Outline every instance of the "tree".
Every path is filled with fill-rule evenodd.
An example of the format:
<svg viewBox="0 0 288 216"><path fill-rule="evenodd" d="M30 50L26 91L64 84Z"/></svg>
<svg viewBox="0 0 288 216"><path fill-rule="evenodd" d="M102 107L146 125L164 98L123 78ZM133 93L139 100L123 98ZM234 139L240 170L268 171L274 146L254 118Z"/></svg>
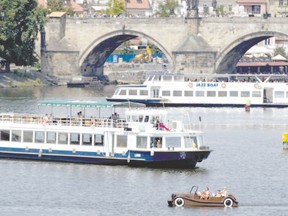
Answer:
<svg viewBox="0 0 288 216"><path fill-rule="evenodd" d="M275 56L279 54L286 58L288 57L286 51L284 47L276 47L274 51L274 56Z"/></svg>
<svg viewBox="0 0 288 216"><path fill-rule="evenodd" d="M40 29L44 24L46 20L46 13L44 9L37 7L37 0L0 0L0 12L1 16L0 25L0 57L4 58L7 62L6 66L7 66L6 70L10 70L9 63L14 63L17 65L32 65L38 61L34 52L35 48L35 41Z"/></svg>
<svg viewBox="0 0 288 216"><path fill-rule="evenodd" d="M225 12L224 5L219 5L221 6L217 6L216 9L216 14L219 18L219 16L223 17L225 14Z"/></svg>
<svg viewBox="0 0 288 216"><path fill-rule="evenodd" d="M156 14L160 16L161 17L168 17L172 15L175 15L174 10L175 12L175 10L178 5L177 1L173 0L167 0L166 2L162 3L159 4L159 8Z"/></svg>
<svg viewBox="0 0 288 216"><path fill-rule="evenodd" d="M125 5L125 0L109 0L108 5L108 10L107 8L106 13L113 16L118 15L122 13L126 12Z"/></svg>
<svg viewBox="0 0 288 216"><path fill-rule="evenodd" d="M72 3L69 3L71 1L65 0L67 1L61 0L48 0L47 3L47 5L49 12L53 12L57 11L66 12L67 15L74 15L74 13L75 13L73 9L70 5ZM67 2L68 2L68 3L64 3Z"/></svg>

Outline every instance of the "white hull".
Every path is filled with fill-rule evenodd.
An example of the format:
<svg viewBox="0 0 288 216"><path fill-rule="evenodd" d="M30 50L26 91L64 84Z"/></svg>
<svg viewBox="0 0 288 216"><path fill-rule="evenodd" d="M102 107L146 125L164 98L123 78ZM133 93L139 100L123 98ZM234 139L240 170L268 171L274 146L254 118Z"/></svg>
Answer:
<svg viewBox="0 0 288 216"><path fill-rule="evenodd" d="M288 106L288 84L282 80L287 77L286 75L270 77L264 77L252 75L253 79L249 76L240 76L241 80L235 81L231 77L235 79L236 75L232 76L222 77L222 79L216 80L207 77L201 81L196 81L195 79L192 81L183 75L175 74L164 74L160 75L152 75L141 85L128 85L118 86L114 94L111 98L107 98L108 101L125 101L138 102L153 106L155 105L162 106L234 106L243 107L244 105L270 107L284 107ZM248 82L245 79L246 77L250 77ZM277 80L281 79L281 82Z"/></svg>
<svg viewBox="0 0 288 216"><path fill-rule="evenodd" d="M152 123L153 117L158 116L164 120L167 112L163 110L146 110L129 110L125 119L70 117L58 117L48 118L34 115L4 114L0 114L0 157L8 158L27 159L50 161L56 161L101 164L138 166L161 167L195 167L197 163L208 157L211 151L204 145L201 132L197 131L187 130L178 124L176 128L171 125L164 126L157 128ZM171 126L171 130L166 127Z"/></svg>

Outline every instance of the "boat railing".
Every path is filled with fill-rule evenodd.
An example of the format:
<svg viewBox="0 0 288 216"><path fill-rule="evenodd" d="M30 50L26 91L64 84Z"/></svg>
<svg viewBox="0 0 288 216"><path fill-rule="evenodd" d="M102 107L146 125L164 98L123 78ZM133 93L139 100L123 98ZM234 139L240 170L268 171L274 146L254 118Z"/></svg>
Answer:
<svg viewBox="0 0 288 216"><path fill-rule="evenodd" d="M89 117L91 118L79 117L53 117L33 115L10 114L9 114L0 114L0 122L5 123L31 124L42 124L43 126L48 125L70 126L96 127L108 127L123 128L127 127L127 124L125 119L117 119L101 118L97 118Z"/></svg>

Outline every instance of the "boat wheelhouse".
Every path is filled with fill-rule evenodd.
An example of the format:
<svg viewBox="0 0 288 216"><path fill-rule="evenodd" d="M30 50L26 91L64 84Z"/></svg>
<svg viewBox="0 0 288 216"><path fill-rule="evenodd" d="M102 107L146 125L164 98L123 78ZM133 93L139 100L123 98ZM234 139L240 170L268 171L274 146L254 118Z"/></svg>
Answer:
<svg viewBox="0 0 288 216"><path fill-rule="evenodd" d="M107 97L107 101L119 102L128 101L146 104L146 106L187 106L210 107L243 107L247 104L252 107L288 107L288 78L286 74L234 74L192 75L187 75L175 73L159 73L149 75L143 84L135 85L118 85L112 97Z"/></svg>
<svg viewBox="0 0 288 216"><path fill-rule="evenodd" d="M28 114L4 113L0 114L0 157L4 158L25 159L86 163L97 164L138 166L180 168L194 168L198 162L200 162L208 157L211 151L204 143L202 132L191 129L190 125L186 125L179 121L172 121L167 118L168 114L167 110L161 109L131 108L133 104L129 103L130 108L126 108L123 115L115 112L116 107L127 105L122 103L100 102L62 101L42 101L40 105L53 107L53 109L61 107L65 107L71 109L75 107L84 109L83 113L78 112L78 115L60 115L55 116ZM112 116L101 116L100 108L111 108ZM97 110L98 116L91 116L87 117L85 113L88 108Z"/></svg>

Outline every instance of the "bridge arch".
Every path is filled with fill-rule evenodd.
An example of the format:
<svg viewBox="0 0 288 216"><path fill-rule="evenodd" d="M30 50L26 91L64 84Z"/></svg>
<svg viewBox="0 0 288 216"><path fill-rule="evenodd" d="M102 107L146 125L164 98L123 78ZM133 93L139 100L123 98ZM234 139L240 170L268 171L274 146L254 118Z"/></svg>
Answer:
<svg viewBox="0 0 288 216"><path fill-rule="evenodd" d="M170 63L174 66L172 55L160 42L156 40L152 37L144 33L137 31L121 29L123 30L113 31L95 39L81 54L79 60L79 67L83 75L87 74L102 75L103 73L103 66L107 58L112 54L115 49L123 43L137 37L143 37L147 39L159 48L165 55Z"/></svg>
<svg viewBox="0 0 288 216"><path fill-rule="evenodd" d="M232 43L225 47L222 51L217 57L215 62L216 73L231 73L235 72L236 66L239 61L244 54L252 47L261 41L272 37L283 36L288 38L288 35L280 32L268 31L263 31L259 32L256 32L249 34L243 36L239 38Z"/></svg>

